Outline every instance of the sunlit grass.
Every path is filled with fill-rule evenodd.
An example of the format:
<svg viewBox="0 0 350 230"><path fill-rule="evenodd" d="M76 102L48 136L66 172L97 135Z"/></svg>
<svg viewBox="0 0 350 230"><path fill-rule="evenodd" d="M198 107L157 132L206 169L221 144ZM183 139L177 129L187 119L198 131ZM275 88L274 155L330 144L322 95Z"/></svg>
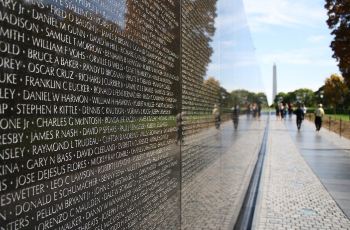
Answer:
<svg viewBox="0 0 350 230"><path fill-rule="evenodd" d="M332 120L341 120L339 119L346 121L350 121L350 115L348 114L343 114L329 115L327 114L326 116L328 120L329 116Z"/></svg>

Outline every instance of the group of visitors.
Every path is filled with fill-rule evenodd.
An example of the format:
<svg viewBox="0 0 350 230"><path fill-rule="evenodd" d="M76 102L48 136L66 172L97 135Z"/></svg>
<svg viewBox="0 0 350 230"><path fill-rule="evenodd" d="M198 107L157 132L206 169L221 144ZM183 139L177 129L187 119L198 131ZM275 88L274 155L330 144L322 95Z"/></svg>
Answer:
<svg viewBox="0 0 350 230"><path fill-rule="evenodd" d="M252 103L247 106L247 114L248 116L252 115L255 118L260 118L261 116L261 112L262 108L261 103Z"/></svg>
<svg viewBox="0 0 350 230"><path fill-rule="evenodd" d="M296 116L296 121L297 129L300 131L303 120L304 120L307 109L305 105L300 103L298 104L296 109L294 111L292 106L289 102L288 104L284 103L279 103L276 107L276 114L277 120L282 120L288 115L291 117L294 113ZM177 134L177 139L176 143L182 143L183 141L182 137L183 129L183 122L186 115L185 111L177 114L176 118ZM315 121L316 131L319 132L322 126L322 120L325 113L322 104L319 104L317 109L315 111ZM255 117L261 117L261 104L256 103L248 105L247 110L248 115L252 114L254 118ZM231 116L235 131L238 127L239 120L240 114L240 109L239 105L235 105L231 110ZM219 130L221 122L221 117L220 108L215 104L212 112L215 122L215 127Z"/></svg>
<svg viewBox="0 0 350 230"><path fill-rule="evenodd" d="M239 105L234 105L236 106L232 107L231 116L234 126L235 129L239 128L238 127L239 118L240 114L240 109ZM219 107L215 104L212 113L213 117L214 115L215 125L216 129L218 129L220 128L221 120L221 116Z"/></svg>
<svg viewBox="0 0 350 230"><path fill-rule="evenodd" d="M282 120L287 117L288 114L291 117L293 113L294 112L293 107L291 103L281 103L283 102L276 104L276 116L278 120ZM307 111L307 110L306 106L302 104L298 104L298 108L299 106L304 112L305 115Z"/></svg>
<svg viewBox="0 0 350 230"><path fill-rule="evenodd" d="M288 113L290 117L294 113L296 116L296 123L298 130L300 130L302 122L304 119L306 112L307 114L307 109L305 105L300 103L297 105L297 109L293 110L292 104L280 103L276 106L276 114L277 120L283 120L286 116ZM315 121L316 131L319 132L322 126L322 120L325 113L323 109L323 105L319 104L317 109L315 111Z"/></svg>

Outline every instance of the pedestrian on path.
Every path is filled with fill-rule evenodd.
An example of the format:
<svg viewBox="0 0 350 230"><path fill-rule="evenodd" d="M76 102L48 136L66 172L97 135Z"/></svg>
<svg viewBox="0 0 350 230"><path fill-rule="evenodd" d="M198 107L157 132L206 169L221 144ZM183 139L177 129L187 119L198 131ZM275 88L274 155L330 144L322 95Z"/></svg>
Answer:
<svg viewBox="0 0 350 230"><path fill-rule="evenodd" d="M304 119L304 115L305 117L304 111L300 104L298 104L298 107L294 112L296 116L296 122L298 130L300 130L302 122Z"/></svg>
<svg viewBox="0 0 350 230"><path fill-rule="evenodd" d="M307 112L307 108L304 103L302 106L302 108L304 112L305 115Z"/></svg>
<svg viewBox="0 0 350 230"><path fill-rule="evenodd" d="M322 107L324 106L321 104L319 104L318 109L315 110L315 119L316 131L320 131L320 130L322 126L322 119L325 114L325 113Z"/></svg>
<svg viewBox="0 0 350 230"><path fill-rule="evenodd" d="M289 117L292 117L293 113L293 107L291 103L289 101L288 106L288 111Z"/></svg>
<svg viewBox="0 0 350 230"><path fill-rule="evenodd" d="M279 120L280 120L280 111L279 106L277 103L275 107L276 113L276 119Z"/></svg>
<svg viewBox="0 0 350 230"><path fill-rule="evenodd" d="M283 120L285 115L285 107L283 103L280 103L279 108L280 112L281 120Z"/></svg>

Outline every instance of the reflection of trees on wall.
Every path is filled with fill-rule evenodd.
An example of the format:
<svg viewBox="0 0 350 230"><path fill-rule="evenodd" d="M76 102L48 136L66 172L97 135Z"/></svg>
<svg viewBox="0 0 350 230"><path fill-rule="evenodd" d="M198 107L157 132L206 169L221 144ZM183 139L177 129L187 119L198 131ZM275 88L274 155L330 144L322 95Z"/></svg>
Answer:
<svg viewBox="0 0 350 230"><path fill-rule="evenodd" d="M182 157L182 180L185 184L190 181L196 174L216 159L220 152L212 132L199 132L202 130L214 125L214 117L211 115L215 104L220 104L220 83L212 77L206 79L207 68L213 51L209 44L214 34L215 29L214 24L214 20L216 16L216 0L182 0L181 51L182 100L181 110L186 113L184 127L184 144L181 151ZM188 220L184 214L182 222L191 221L191 216Z"/></svg>
<svg viewBox="0 0 350 230"><path fill-rule="evenodd" d="M204 82L204 78L206 75L208 65L213 51L209 44L215 31L214 22L216 15L216 0L184 0L182 4L182 110L186 112L188 117L192 117L191 121L187 118L187 124L188 126L195 123L197 128L199 122L208 123L211 118L211 114L214 104L219 103L219 96L217 92L219 89L219 85L217 81L211 78ZM200 119L195 119L196 117Z"/></svg>
<svg viewBox="0 0 350 230"><path fill-rule="evenodd" d="M350 24L350 1L338 0L326 0L325 8L328 10L328 18L327 23L332 32L331 34L334 35L334 39L331 44L331 47L334 53L333 57L338 61L338 65L342 74L346 81L349 86L350 84Z"/></svg>
<svg viewBox="0 0 350 230"><path fill-rule="evenodd" d="M261 92L256 93L248 91L243 89L238 89L240 90L235 90L230 93L231 100L230 101L231 105L229 106L238 105L244 107L250 104L257 103L261 103L263 107L268 105L267 97L265 93Z"/></svg>

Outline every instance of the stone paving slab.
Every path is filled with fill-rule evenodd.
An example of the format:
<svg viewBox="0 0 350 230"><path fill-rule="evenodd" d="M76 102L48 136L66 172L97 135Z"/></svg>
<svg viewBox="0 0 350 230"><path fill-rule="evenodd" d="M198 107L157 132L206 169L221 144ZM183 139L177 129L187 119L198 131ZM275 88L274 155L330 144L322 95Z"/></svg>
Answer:
<svg viewBox="0 0 350 230"><path fill-rule="evenodd" d="M271 121L267 155L266 155L257 207L254 222L254 229L333 229L350 229L350 221L341 210L300 154L283 122L277 121Z"/></svg>
<svg viewBox="0 0 350 230"><path fill-rule="evenodd" d="M345 149L350 150L350 141L349 139L339 135L339 134L329 130L327 128L323 127L319 133L318 134L320 137L327 138L329 141L340 149ZM311 129L313 130L315 126L313 122L306 120L302 124L306 126L306 129ZM328 125L326 124L323 125L326 126Z"/></svg>
<svg viewBox="0 0 350 230"><path fill-rule="evenodd" d="M339 206L348 217L350 217L350 153L349 148L350 142L348 139L340 137L340 136L323 128L320 132L315 132L315 128L314 124L308 121L304 122L302 128L301 132L296 131L295 125L293 120L287 120L285 124L289 132L292 139L299 149L299 151L305 160L316 175Z"/></svg>

